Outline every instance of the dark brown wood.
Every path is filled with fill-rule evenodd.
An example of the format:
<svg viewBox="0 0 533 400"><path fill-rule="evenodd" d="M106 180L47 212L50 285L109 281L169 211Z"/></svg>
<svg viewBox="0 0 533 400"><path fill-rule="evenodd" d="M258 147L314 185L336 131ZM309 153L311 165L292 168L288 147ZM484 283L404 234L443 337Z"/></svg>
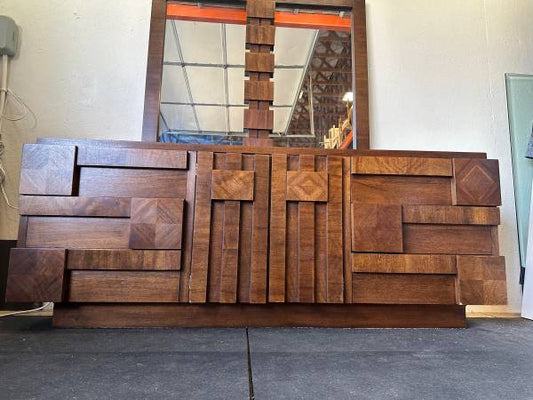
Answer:
<svg viewBox="0 0 533 400"><path fill-rule="evenodd" d="M495 207L473 207L451 206L438 206L416 205L404 205L402 209L403 221L405 223L451 224L487 225L500 225L500 216L499 209Z"/></svg>
<svg viewBox="0 0 533 400"><path fill-rule="evenodd" d="M244 88L244 97L245 101L253 100L273 102L274 96L274 83L269 81L254 81L246 80Z"/></svg>
<svg viewBox="0 0 533 400"><path fill-rule="evenodd" d="M457 267L458 271L457 282L458 304L491 305L507 305L505 262L504 257L466 256L457 256Z"/></svg>
<svg viewBox="0 0 533 400"><path fill-rule="evenodd" d="M270 74L273 73L274 67L274 54L270 53L255 53L249 52L245 54L245 71L251 72L268 73Z"/></svg>
<svg viewBox="0 0 533 400"><path fill-rule="evenodd" d="M352 157L352 174L359 174L386 175L413 175L436 176L452 176L453 173L451 160L447 159L406 157L360 156Z"/></svg>
<svg viewBox="0 0 533 400"><path fill-rule="evenodd" d="M26 247L27 228L28 224L28 217L23 215L21 215L19 219L19 227L17 239L17 247Z"/></svg>
<svg viewBox="0 0 533 400"><path fill-rule="evenodd" d="M327 172L317 172L302 170L298 171L287 171L287 201L307 201L312 202L321 201L325 202L328 201L328 176Z"/></svg>
<svg viewBox="0 0 533 400"><path fill-rule="evenodd" d="M139 302L143 303L150 302L176 302L178 298L179 284L179 271L92 271L72 270L68 282L68 302Z"/></svg>
<svg viewBox="0 0 533 400"><path fill-rule="evenodd" d="M131 205L131 218L129 246L133 249L181 249L183 225L182 227L183 213L183 199L161 198L133 198Z"/></svg>
<svg viewBox="0 0 533 400"><path fill-rule="evenodd" d="M379 204L359 203L353 202L352 207L352 251L369 252L401 253L403 251L402 222L401 206L390 204Z"/></svg>
<svg viewBox="0 0 533 400"><path fill-rule="evenodd" d="M140 305L132 304L117 305L93 304L80 305L68 304L57 304L54 311L53 325L57 327L170 327L273 327L288 326L374 328L436 328L466 328L465 307L454 305L386 305L358 304L354 305L312 304L274 304L260 305L238 304L211 304L205 305L183 304Z"/></svg>
<svg viewBox="0 0 533 400"><path fill-rule="evenodd" d="M274 19L274 14L275 4L274 0L251 0L246 2L246 12L248 18L255 18Z"/></svg>
<svg viewBox="0 0 533 400"><path fill-rule="evenodd" d="M226 170L213 170L212 172L211 195L212 199L225 200L248 200L250 201L254 199L254 171Z"/></svg>
<svg viewBox="0 0 533 400"><path fill-rule="evenodd" d="M44 196L19 196L19 213L22 215L63 216L120 217L130 217L130 198L114 197L66 197Z"/></svg>
<svg viewBox="0 0 533 400"><path fill-rule="evenodd" d="M63 300L64 290L65 250L55 249L37 249L15 248L11 250L10 256L6 296L6 302L38 302L47 301L60 302Z"/></svg>
<svg viewBox="0 0 533 400"><path fill-rule="evenodd" d="M450 274L455 275L457 272L455 255L416 254L384 254L362 253L354 253L352 256L352 272L380 273L413 274Z"/></svg>
<svg viewBox="0 0 533 400"><path fill-rule="evenodd" d="M65 195L69 196L73 194L74 186L74 167L76 152L76 147L70 146L49 145L45 146L33 144L24 144L22 154L22 162L20 176L19 194L42 195Z"/></svg>
<svg viewBox="0 0 533 400"><path fill-rule="evenodd" d="M343 189L342 193L343 197L343 213L342 218L343 234L342 238L343 248L344 299L344 303L352 303L352 281L351 260L352 231L351 226L351 203L350 180L350 174L346 173L350 170L350 159L347 157L343 157Z"/></svg>
<svg viewBox="0 0 533 400"><path fill-rule="evenodd" d="M148 47L147 66L144 108L142 134L142 140L149 142L156 142L158 138L158 133L160 102L163 64L165 34L166 8L167 4L166 0L152 0L150 30Z"/></svg>
<svg viewBox="0 0 533 400"><path fill-rule="evenodd" d="M452 186L452 199L454 205L496 206L501 205L500 185L498 160L473 160L453 159L454 171L454 180Z"/></svg>
<svg viewBox="0 0 533 400"><path fill-rule="evenodd" d="M244 109L244 129L267 130L272 130L273 128L274 114L273 110L265 110L249 109Z"/></svg>
<svg viewBox="0 0 533 400"><path fill-rule="evenodd" d="M181 256L181 251L171 250L172 251L142 250L82 250L68 249L67 269L72 270L174 270L180 270Z"/></svg>
<svg viewBox="0 0 533 400"><path fill-rule="evenodd" d="M249 44L266 45L274 46L275 36L275 29L274 25L248 25L246 31L246 41L247 45Z"/></svg>
<svg viewBox="0 0 533 400"><path fill-rule="evenodd" d="M114 149L92 146L79 148L77 159L77 165L82 166L103 166L124 167L147 168L174 169L187 169L187 151L177 151L150 149L136 149L130 148L118 149Z"/></svg>

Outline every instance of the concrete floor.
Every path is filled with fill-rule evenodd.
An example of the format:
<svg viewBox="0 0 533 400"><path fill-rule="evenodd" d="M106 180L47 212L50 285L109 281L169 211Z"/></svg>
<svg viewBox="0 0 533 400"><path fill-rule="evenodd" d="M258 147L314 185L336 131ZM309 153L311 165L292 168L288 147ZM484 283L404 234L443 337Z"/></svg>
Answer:
<svg viewBox="0 0 533 400"><path fill-rule="evenodd" d="M470 329L413 329L391 330L325 329L295 328L247 329L128 329L124 330L76 329L51 329L50 319L45 317L8 317L0 319L0 399L18 400L43 399L65 400L104 399L122 400L149 399L231 399L249 399L251 387L256 400L277 399L336 399L432 399L481 399L486 400L533 399L533 322L519 319L470 319Z"/></svg>

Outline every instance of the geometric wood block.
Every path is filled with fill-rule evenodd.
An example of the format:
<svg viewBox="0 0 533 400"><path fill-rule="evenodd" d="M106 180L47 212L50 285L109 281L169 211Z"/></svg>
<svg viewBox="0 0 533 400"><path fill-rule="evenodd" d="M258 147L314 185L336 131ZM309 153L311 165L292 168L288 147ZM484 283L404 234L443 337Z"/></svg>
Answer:
<svg viewBox="0 0 533 400"><path fill-rule="evenodd" d="M275 38L275 25L252 25L248 24L246 27L246 43L251 44L268 45L273 46Z"/></svg>
<svg viewBox="0 0 533 400"><path fill-rule="evenodd" d="M273 110L244 109L244 129L269 130L273 130L273 120L274 114Z"/></svg>
<svg viewBox="0 0 533 400"><path fill-rule="evenodd" d="M37 196L19 196L19 215L26 215L66 216L83 216L106 217L130 217L130 198L120 197L73 197Z"/></svg>
<svg viewBox="0 0 533 400"><path fill-rule="evenodd" d="M76 146L70 146L29 144L25 144L23 148L19 193L24 194L49 195L64 195L69 196L73 194L74 162L75 162Z"/></svg>
<svg viewBox="0 0 533 400"><path fill-rule="evenodd" d="M63 290L65 263L66 258L64 249L37 249L15 248L11 250L7 283L6 302L39 302L46 301L61 302L63 298Z"/></svg>
<svg viewBox="0 0 533 400"><path fill-rule="evenodd" d="M274 54L270 53L263 53L247 52L245 55L245 72L259 72L274 73Z"/></svg>
<svg viewBox="0 0 533 400"><path fill-rule="evenodd" d="M237 200L252 201L254 198L254 171L226 170L212 170L212 181L211 185L212 191L211 198L218 200Z"/></svg>
<svg viewBox="0 0 533 400"><path fill-rule="evenodd" d="M163 198L133 198L131 205L131 223L129 244L131 249L181 249L182 235L183 203L183 199Z"/></svg>
<svg viewBox="0 0 533 400"><path fill-rule="evenodd" d="M440 158L397 157L373 156L354 156L352 159L352 174L398 175L413 175L436 176L453 176L451 159Z"/></svg>
<svg viewBox="0 0 533 400"><path fill-rule="evenodd" d="M454 206L455 205L500 206L501 200L498 160L476 159L453 159L454 171L454 178L452 184L452 198Z"/></svg>
<svg viewBox="0 0 533 400"><path fill-rule="evenodd" d="M274 15L275 3L273 0L251 0L246 2L246 14L247 18L255 18L274 19Z"/></svg>
<svg viewBox="0 0 533 400"><path fill-rule="evenodd" d="M187 152L183 151L152 149L138 149L110 147L83 146L78 149L77 166L102 166L125 167L150 168L175 169L187 169Z"/></svg>
<svg viewBox="0 0 533 400"><path fill-rule="evenodd" d="M423 274L450 274L454 275L457 273L456 264L456 255L416 254L384 254L362 253L352 253L352 272L381 273Z"/></svg>
<svg viewBox="0 0 533 400"><path fill-rule="evenodd" d="M272 102L274 97L274 82L266 81L246 80L244 88L244 97L245 101L253 100L264 101L268 101Z"/></svg>
<svg viewBox="0 0 533 400"><path fill-rule="evenodd" d="M404 205L402 208L404 223L416 223L462 225L462 224L471 225L499 225L500 221L500 216L499 209L495 207L479 207L457 206L418 205Z"/></svg>
<svg viewBox="0 0 533 400"><path fill-rule="evenodd" d="M455 276L451 275L402 274L383 274L353 273L353 303L360 303L383 304L456 304L455 291Z"/></svg>
<svg viewBox="0 0 533 400"><path fill-rule="evenodd" d="M287 171L286 201L291 201L328 202L328 172L317 172L303 171Z"/></svg>
<svg viewBox="0 0 533 400"><path fill-rule="evenodd" d="M181 251L177 250L134 250L122 249L74 250L69 249L67 255L67 269L72 270L74 269L87 270L180 270L181 266Z"/></svg>
<svg viewBox="0 0 533 400"><path fill-rule="evenodd" d="M380 204L358 203L352 202L352 251L371 252L401 253L403 250L401 205L386 205Z"/></svg>
<svg viewBox="0 0 533 400"><path fill-rule="evenodd" d="M459 304L470 305L507 305L505 263L504 257L494 256L457 256L457 267L458 271L457 280L457 286L458 300Z"/></svg>

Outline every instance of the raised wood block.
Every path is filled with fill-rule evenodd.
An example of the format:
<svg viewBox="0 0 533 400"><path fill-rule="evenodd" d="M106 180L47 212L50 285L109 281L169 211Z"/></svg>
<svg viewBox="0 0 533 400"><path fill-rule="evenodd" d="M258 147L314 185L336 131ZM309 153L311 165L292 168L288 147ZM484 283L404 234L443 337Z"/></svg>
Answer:
<svg viewBox="0 0 533 400"><path fill-rule="evenodd" d="M456 256L452 255L400 254L381 254L359 253L352 253L352 272L379 273L416 274L457 274L456 261Z"/></svg>
<svg viewBox="0 0 533 400"><path fill-rule="evenodd" d="M273 130L273 124L274 114L273 110L244 109L244 128L246 129L269 130Z"/></svg>
<svg viewBox="0 0 533 400"><path fill-rule="evenodd" d="M405 176L381 176L359 175L352 175L351 186L352 201L368 203L411 204L442 205L451 205L451 179L447 177L427 177Z"/></svg>
<svg viewBox="0 0 533 400"><path fill-rule="evenodd" d="M176 170L138 169L115 168L82 167L80 177L79 196L112 196L119 197L156 198L185 198L187 185L187 171Z"/></svg>
<svg viewBox="0 0 533 400"><path fill-rule="evenodd" d="M19 192L20 194L41 195L64 195L69 196L73 194L74 182L74 171L76 151L76 146L49 145L33 144L25 144L23 148Z"/></svg>
<svg viewBox="0 0 533 400"><path fill-rule="evenodd" d="M402 209L404 223L446 224L489 225L500 225L500 216L499 209L495 207L478 207L456 206L442 206L420 205L405 205Z"/></svg>
<svg viewBox="0 0 533 400"><path fill-rule="evenodd" d="M119 303L138 302L178 302L180 272L175 271L90 271L72 270L70 274L68 289L68 302L115 302Z"/></svg>
<svg viewBox="0 0 533 400"><path fill-rule="evenodd" d="M403 251L402 238L402 218L400 205L369 204L365 203L352 203L352 251L369 252L384 252L397 253Z"/></svg>
<svg viewBox="0 0 533 400"><path fill-rule="evenodd" d="M251 0L246 2L246 12L247 18L253 18L274 19L275 4L274 0Z"/></svg>
<svg viewBox="0 0 533 400"><path fill-rule="evenodd" d="M121 249L128 248L129 240L130 223L128 219L121 218L49 217L28 217L28 222L26 240L26 247L59 248L81 248L88 249L92 248L113 249Z"/></svg>
<svg viewBox="0 0 533 400"><path fill-rule="evenodd" d="M254 171L227 170L212 170L211 197L212 199L221 200L245 200L252 201L254 198Z"/></svg>
<svg viewBox="0 0 533 400"><path fill-rule="evenodd" d="M175 169L187 169L187 151L168 150L107 147L83 146L78 149L77 165L82 166L100 166L123 167L148 168Z"/></svg>
<svg viewBox="0 0 533 400"><path fill-rule="evenodd" d="M270 53L263 53L247 52L245 55L245 72L250 72L269 73L273 74L274 70L274 54Z"/></svg>
<svg viewBox="0 0 533 400"><path fill-rule="evenodd" d="M404 252L410 253L451 254L491 255L493 251L492 226L464 225L442 225L420 224L403 224L404 246Z"/></svg>
<svg viewBox="0 0 533 400"><path fill-rule="evenodd" d="M133 198L131 206L131 226L129 244L130 248L135 249L181 249L183 226L182 228L183 212L183 199L157 198Z"/></svg>
<svg viewBox="0 0 533 400"><path fill-rule="evenodd" d="M457 283L458 300L459 304L482 305L507 305L505 264L504 257L466 256L457 256L457 266L458 270Z"/></svg>
<svg viewBox="0 0 533 400"><path fill-rule="evenodd" d="M116 197L66 197L44 196L20 196L19 201L19 213L22 215L64 216L79 216L102 217L130 217L130 198Z"/></svg>
<svg viewBox="0 0 533 400"><path fill-rule="evenodd" d="M246 80L244 88L244 100L247 101L252 100L263 101L267 101L272 102L274 98L274 82L270 81L264 81Z"/></svg>
<svg viewBox="0 0 533 400"><path fill-rule="evenodd" d="M287 171L286 175L287 179L286 190L286 201L292 201L327 202L328 200L328 172L294 171Z"/></svg>
<svg viewBox="0 0 533 400"><path fill-rule="evenodd" d="M10 256L8 276L6 292L6 302L42 302L46 301L61 302L63 299L63 294L65 262L65 249L37 249L15 248L11 250Z"/></svg>
<svg viewBox="0 0 533 400"><path fill-rule="evenodd" d="M246 27L246 44L250 44L267 45L273 46L275 42L275 25L252 25L248 24Z"/></svg>
<svg viewBox="0 0 533 400"><path fill-rule="evenodd" d="M181 251L173 250L169 251L139 250L77 250L68 250L67 263L67 269L76 270L157 270L181 270Z"/></svg>
<svg viewBox="0 0 533 400"><path fill-rule="evenodd" d="M352 174L359 174L388 175L412 175L435 176L453 176L452 163L450 159L438 158L402 157L363 156L354 156L352 159Z"/></svg>
<svg viewBox="0 0 533 400"><path fill-rule="evenodd" d="M453 159L454 171L454 180L452 185L453 205L459 205L497 206L501 205L501 200L498 160L476 159Z"/></svg>
<svg viewBox="0 0 533 400"><path fill-rule="evenodd" d="M358 303L381 304L455 304L455 276L451 275L383 274L353 273L353 302Z"/></svg>

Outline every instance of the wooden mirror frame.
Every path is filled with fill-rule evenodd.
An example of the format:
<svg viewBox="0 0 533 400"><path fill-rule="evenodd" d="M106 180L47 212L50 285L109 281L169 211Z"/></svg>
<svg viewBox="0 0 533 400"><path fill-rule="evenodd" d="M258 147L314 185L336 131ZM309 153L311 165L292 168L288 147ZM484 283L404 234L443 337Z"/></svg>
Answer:
<svg viewBox="0 0 533 400"><path fill-rule="evenodd" d="M368 72L367 51L365 0L275 0L276 4L289 8L299 8L314 7L338 9L345 10L351 13L352 61L352 90L354 94L354 108L352 117L355 122L355 148L362 150L366 150L370 148ZM142 141L151 142L157 142L158 134L163 62L166 18L167 12L167 0L152 0L151 18L148 49L146 82L142 134ZM244 4L244 1L234 0L228 0L224 3ZM212 2L207 0L202 3Z"/></svg>

